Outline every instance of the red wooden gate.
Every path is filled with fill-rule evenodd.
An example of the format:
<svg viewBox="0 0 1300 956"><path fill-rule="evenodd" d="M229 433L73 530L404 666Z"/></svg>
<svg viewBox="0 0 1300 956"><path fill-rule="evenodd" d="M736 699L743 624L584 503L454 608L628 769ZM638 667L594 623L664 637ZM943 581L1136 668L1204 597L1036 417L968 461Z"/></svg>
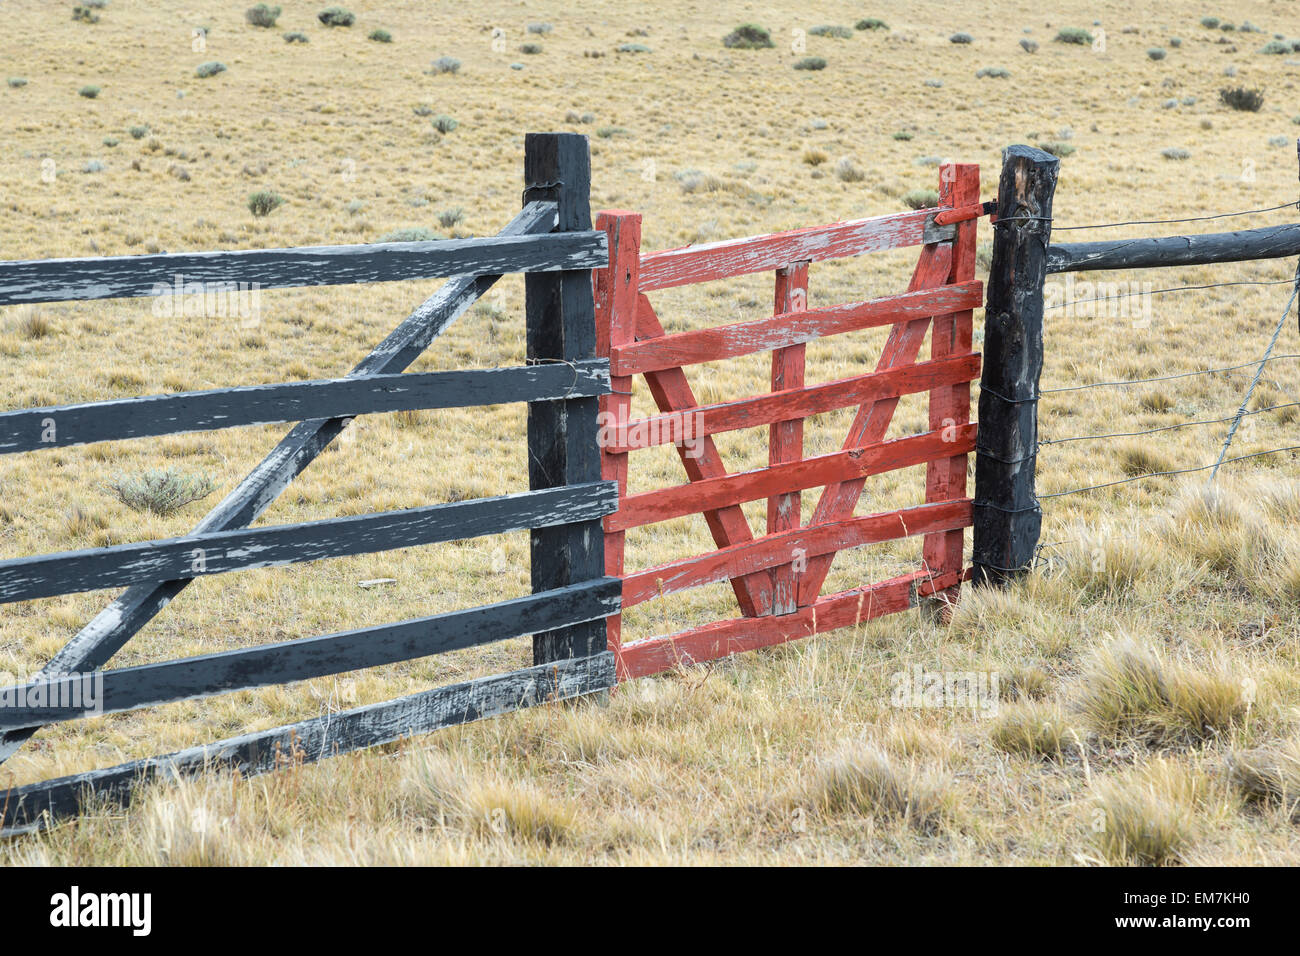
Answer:
<svg viewBox="0 0 1300 956"><path fill-rule="evenodd" d="M963 529L972 524L970 499L966 495L967 455L975 446L976 425L970 422L970 384L979 374L979 355L972 352L972 310L982 304L982 284L975 280L976 220L988 210L979 203L978 165L954 164L941 167L941 207L642 255L639 213L601 212L596 226L609 234L610 265L595 276L598 352L611 361L612 393L602 399L602 477L619 481L620 509L605 518L606 574L623 578L623 608L711 582L730 581L743 616L672 634L623 642L621 616L608 619L608 638L622 680L827 631L914 606L926 595L954 601L963 578ZM666 335L647 294L656 290L772 270L776 273L775 315L756 320ZM807 308L808 263L921 244L923 250L907 291L901 295L814 309ZM920 569L906 575L823 596L820 591L837 551L914 535L925 535ZM701 512L718 550L632 573L624 569L624 535L629 529ZM825 336L884 325L891 329L874 373L808 386L804 380L805 343ZM699 405L683 367L771 350L771 393L717 404ZM925 504L885 513L854 516L867 476L926 463ZM675 443L689 482L645 493L626 495L630 451ZM753 471L728 474L710 435L759 425L769 428L769 465ZM812 415L857 406L857 412L841 451L812 457L803 454L803 419ZM900 395L929 392L929 432L885 440ZM628 421L634 375L644 376L660 415ZM767 534L756 539L739 505L767 498ZM801 527L801 490L823 487L810 524ZM916 361L932 326L930 361Z"/></svg>

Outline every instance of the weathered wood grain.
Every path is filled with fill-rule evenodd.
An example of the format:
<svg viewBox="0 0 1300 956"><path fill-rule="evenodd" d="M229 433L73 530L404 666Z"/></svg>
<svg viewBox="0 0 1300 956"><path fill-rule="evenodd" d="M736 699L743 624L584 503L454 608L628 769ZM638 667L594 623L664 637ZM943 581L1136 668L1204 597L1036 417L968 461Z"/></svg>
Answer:
<svg viewBox="0 0 1300 956"><path fill-rule="evenodd" d="M575 264L570 271L528 274L525 278L526 345L529 361L570 363L597 357L592 265L584 269ZM565 400L529 403L527 424L529 487L535 489L600 481L602 455L597 441L599 406L597 398L570 398ZM570 133L532 133L525 135L525 202L550 201L557 203L556 231L585 233L592 228L590 209L590 158L587 137ZM599 577L604 574L604 532L599 520L533 530L530 535L532 587L537 592ZM606 623L599 620L534 635L534 663L588 656L607 648ZM599 231L602 248L607 248L607 233ZM608 256L598 265L607 266Z"/></svg>
<svg viewBox="0 0 1300 956"><path fill-rule="evenodd" d="M788 563L792 554L799 550L809 558L880 542L939 531L958 530L971 525L971 502L967 499L913 507L894 512L855 517L766 536L746 543L651 568L623 577L623 609L651 599Z"/></svg>
<svg viewBox="0 0 1300 956"><path fill-rule="evenodd" d="M275 526L200 533L180 537L0 561L0 603L71 593L335 558L528 529L595 521L617 509L617 484L598 482L408 509Z"/></svg>
<svg viewBox="0 0 1300 956"><path fill-rule="evenodd" d="M1151 238L1115 240L1050 245L1046 257L1046 273L1202 265L1261 259L1282 258L1300 255L1300 223L1231 232Z"/></svg>
<svg viewBox="0 0 1300 956"><path fill-rule="evenodd" d="M985 319L984 362L979 400L980 450L976 457L973 562L975 583L1004 586L1031 566L1040 533L1041 519L1035 492L1035 457L1037 449L1037 403L1043 360L1044 283L1047 272L1053 198L1060 160L1029 146L1012 146L1004 150L999 190L998 227L995 231Z"/></svg>
<svg viewBox="0 0 1300 956"><path fill-rule="evenodd" d="M606 449L615 454L745 428L766 425L792 418L801 418L888 398L928 391L935 387L973 381L980 373L980 355L965 354L874 372L796 390L778 392L740 400L702 406L691 412L689 432L685 416L679 413L669 413L629 421L625 427L610 429Z"/></svg>
<svg viewBox="0 0 1300 956"><path fill-rule="evenodd" d="M420 409L463 407L603 395L609 390L608 362L600 358L563 365L530 366L365 376L185 392L108 401L44 407L0 413L0 453L12 453L98 442L223 428Z"/></svg>
<svg viewBox="0 0 1300 956"><path fill-rule="evenodd" d="M726 240L648 254L642 257L640 290L644 292L751 273L771 271L794 262L813 262L861 255L866 253L948 240L953 236L951 228L932 225L936 210L924 209L734 240Z"/></svg>
<svg viewBox="0 0 1300 956"><path fill-rule="evenodd" d="M861 329L896 324L912 319L975 308L982 304L982 282L972 281L905 293L900 295L776 316L769 318L679 333L611 349L611 375L629 375L734 357L809 342L829 336Z"/></svg>
<svg viewBox="0 0 1300 956"><path fill-rule="evenodd" d="M975 426L970 424L950 430L931 432L809 458L802 461L697 481L689 484L630 496L622 500L617 511L604 519L607 530L623 530L716 508L759 499L778 493L847 481L923 463L930 460L972 450L974 446Z"/></svg>
<svg viewBox="0 0 1300 956"><path fill-rule="evenodd" d="M296 425L247 477L195 527L195 533L236 529L252 523L283 491L340 433L350 420L344 418L313 419ZM100 667L189 584L190 577L160 584L133 585L97 615L52 658L41 673L82 672ZM353 376L401 372L410 365L436 337L488 291L501 276L487 275L452 278L423 302L351 371ZM554 203L534 202L526 206L502 231L501 235L526 235L550 231L557 217ZM33 732L22 730L0 735L0 763L10 757Z"/></svg>
<svg viewBox="0 0 1300 956"><path fill-rule="evenodd" d="M555 662L439 688L259 732L252 733L169 754L0 791L3 836L39 827L51 821L76 815L92 801L125 806L140 783L159 778L168 780L209 770L234 770L246 777L301 763L306 763L555 700L567 699L612 687L615 680L613 654L603 653L588 658Z"/></svg>
<svg viewBox="0 0 1300 956"><path fill-rule="evenodd" d="M0 728L34 727L96 715L123 712L148 706L309 679L425 657L591 621L601 621L619 608L620 581L610 577L470 609L314 637L100 672L94 677L103 681L98 699L90 702L74 695L74 685L82 683L83 675L54 676L16 687L0 688ZM41 707L29 703L38 688L43 695Z"/></svg>
<svg viewBox="0 0 1300 956"><path fill-rule="evenodd" d="M776 273L774 313L778 315L797 315L807 311L808 263L802 262L779 268ZM801 343L773 350L771 357L771 388L773 393L802 390L805 380L806 344ZM769 465L775 465L802 460L803 454L803 418L792 415L772 424L769 429ZM801 519L801 495L798 490L769 498L767 504L767 534L772 535L798 527ZM775 566L771 571L773 586L773 614L789 614L795 609L797 597L792 564Z"/></svg>
<svg viewBox="0 0 1300 956"><path fill-rule="evenodd" d="M607 361L611 344L621 345L635 340L642 218L640 214L616 210L598 213L596 226L607 233L610 258L609 267L595 272L594 290L597 339L596 353ZM609 394L601 399L601 410L605 422L600 435L602 479L616 481L620 499L626 494L629 461L627 451L615 451L610 444L611 423L627 422L630 411L633 380L629 375L612 378ZM604 541L606 575L622 579L625 567L625 532L607 532ZM616 664L621 674L621 613L606 618L607 648L615 654Z"/></svg>
<svg viewBox="0 0 1300 956"><path fill-rule="evenodd" d="M72 258L0 262L0 305L167 295L188 285L212 285L221 290L236 288L268 289L593 268L607 263L604 234L593 231L576 231L563 234L513 235L429 241L126 256Z"/></svg>

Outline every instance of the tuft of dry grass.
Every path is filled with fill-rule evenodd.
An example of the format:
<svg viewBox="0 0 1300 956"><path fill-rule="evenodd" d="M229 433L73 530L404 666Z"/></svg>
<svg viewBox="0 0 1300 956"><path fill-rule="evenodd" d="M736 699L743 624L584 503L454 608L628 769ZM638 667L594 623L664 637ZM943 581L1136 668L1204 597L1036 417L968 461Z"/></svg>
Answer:
<svg viewBox="0 0 1300 956"><path fill-rule="evenodd" d="M1292 739L1277 744L1247 750L1231 752L1226 759L1229 781L1247 802L1263 807L1278 808L1294 822L1300 822L1300 741Z"/></svg>
<svg viewBox="0 0 1300 956"><path fill-rule="evenodd" d="M815 770L802 792L802 798L819 811L828 814L860 814L901 821L920 832L936 833L952 819L956 803L951 781L941 769L923 766L918 760L894 758L877 745L861 742L844 744L833 754L819 761Z"/></svg>
<svg viewBox="0 0 1300 956"><path fill-rule="evenodd" d="M1102 781L1096 787L1092 832L1098 848L1108 862L1119 865L1132 864L1158 866L1179 863L1195 838L1197 801L1207 784L1203 775L1163 760L1157 760L1142 771L1123 777Z"/></svg>
<svg viewBox="0 0 1300 956"><path fill-rule="evenodd" d="M1034 702L1003 708L990 730L990 740L995 747L1007 753L1029 756L1060 757L1079 737L1073 733L1061 708L1057 705Z"/></svg>
<svg viewBox="0 0 1300 956"><path fill-rule="evenodd" d="M1123 638L1095 651L1080 681L1077 706L1088 727L1111 741L1132 738L1157 746L1187 745L1219 738L1242 723L1251 705L1243 683L1220 668L1199 669L1166 661L1153 647Z"/></svg>

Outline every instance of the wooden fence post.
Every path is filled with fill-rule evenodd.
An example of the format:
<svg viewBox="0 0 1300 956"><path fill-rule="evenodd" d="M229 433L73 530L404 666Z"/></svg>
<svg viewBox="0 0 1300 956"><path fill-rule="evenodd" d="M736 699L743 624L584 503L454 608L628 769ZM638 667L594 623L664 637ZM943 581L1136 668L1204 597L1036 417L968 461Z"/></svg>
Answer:
<svg viewBox="0 0 1300 956"><path fill-rule="evenodd" d="M596 333L591 269L529 273L525 278L528 363L571 362L596 357ZM527 424L529 484L536 489L601 480L601 455L597 440L599 400L595 397L529 403ZM529 133L525 139L525 202L546 201L558 203L557 232L590 230L590 158L587 138L577 133ZM531 581L534 593L604 576L603 524L599 519L530 531ZM541 664L600 653L606 649L606 622L602 619L534 635L534 664Z"/></svg>
<svg viewBox="0 0 1300 956"><path fill-rule="evenodd" d="M1029 569L1040 536L1041 515L1035 494L1035 459L1037 448L1037 401L1043 358L1043 293L1051 228L1052 204L1060 160L1043 151L1017 144L1004 150L987 294L974 501L973 579L976 584L1004 585Z"/></svg>
<svg viewBox="0 0 1300 956"><path fill-rule="evenodd" d="M776 270L775 315L807 311L809 262L794 262ZM773 350L771 356L771 391L798 389L804 387L806 344L801 343ZM802 460L804 451L804 420L798 419L773 423L769 428L769 465L775 465ZM770 497L767 502L767 534L775 534L795 529L801 525L801 492L795 491ZM798 608L798 589L794 562L772 569L773 585L772 614L793 614Z"/></svg>

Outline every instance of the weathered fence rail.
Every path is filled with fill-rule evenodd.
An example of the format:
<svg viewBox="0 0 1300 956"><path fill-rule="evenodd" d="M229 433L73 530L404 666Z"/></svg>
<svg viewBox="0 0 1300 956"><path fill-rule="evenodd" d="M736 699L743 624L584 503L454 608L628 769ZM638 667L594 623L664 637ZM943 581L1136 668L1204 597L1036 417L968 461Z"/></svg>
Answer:
<svg viewBox="0 0 1300 956"><path fill-rule="evenodd" d="M0 707L1 761L45 724L349 671L532 634L535 666L115 768L17 787L0 794L5 829L35 826L47 815L73 813L89 794L124 800L136 778L226 763L248 773L271 768L288 753L307 760L553 699L606 689L614 684L614 658L604 649L604 618L618 610L620 582L604 576L599 521L616 508L616 484L600 480L595 403L609 388L608 361L595 355L591 269L608 263L605 234L589 228L587 140L570 134L533 134L526 141L524 208L501 236L484 239L282 250L0 263L0 304L149 295L194 283L255 282L267 288L454 276L342 380L246 387L8 412L0 417L0 444L5 452L307 418L187 537L0 561L0 602L129 585L30 682L0 691L13 706ZM263 646L106 671L97 670L196 576L392 549L526 529L534 534L532 595L437 616ZM523 401L529 413L530 490L500 497L257 529L246 528L358 413ZM526 328L530 365L518 368L397 375L505 271L527 274ZM88 670L103 684L93 712L73 695Z"/></svg>

